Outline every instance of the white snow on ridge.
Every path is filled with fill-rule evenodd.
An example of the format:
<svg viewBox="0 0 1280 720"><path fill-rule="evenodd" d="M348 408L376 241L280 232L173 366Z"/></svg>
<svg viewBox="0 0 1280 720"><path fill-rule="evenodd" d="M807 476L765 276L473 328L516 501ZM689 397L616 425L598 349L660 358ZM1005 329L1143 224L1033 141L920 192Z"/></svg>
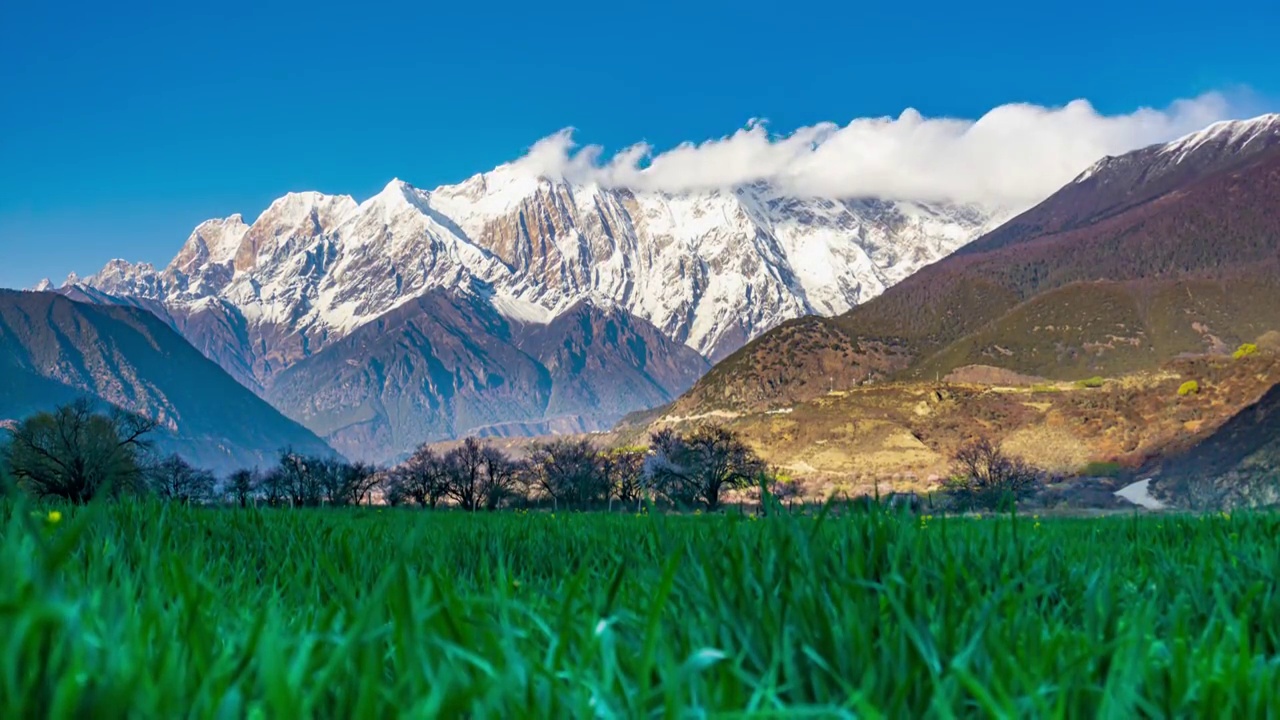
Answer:
<svg viewBox="0 0 1280 720"><path fill-rule="evenodd" d="M291 193L275 201L248 227L239 215L200 224L171 264L163 270L115 261L84 283L109 294L144 296L182 307L218 296L252 322L278 324L332 341L433 288L457 288L476 279L491 288L488 298L498 312L521 323L546 323L579 301L623 308L707 356L724 352L786 320L805 314L838 314L877 295L923 265L943 257L977 235L996 211L932 204L783 197L761 183L733 191L683 194L641 193L551 181L505 166L455 185L424 191L396 179L366 201L317 193Z"/></svg>
<svg viewBox="0 0 1280 720"><path fill-rule="evenodd" d="M1273 113L1246 120L1223 121L1214 123L1201 130L1164 145L1159 151L1160 155L1175 154L1174 163L1181 162L1199 148L1210 142L1222 141L1229 145L1238 145L1242 149L1251 142L1267 133L1280 133L1280 114Z"/></svg>

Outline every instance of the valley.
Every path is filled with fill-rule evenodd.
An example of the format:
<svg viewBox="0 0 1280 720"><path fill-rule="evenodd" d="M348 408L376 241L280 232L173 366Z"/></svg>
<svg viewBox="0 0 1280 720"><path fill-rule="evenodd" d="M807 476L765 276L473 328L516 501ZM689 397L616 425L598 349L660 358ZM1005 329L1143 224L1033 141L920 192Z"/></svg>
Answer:
<svg viewBox="0 0 1280 720"><path fill-rule="evenodd" d="M1035 4L400 3L388 8L227 1L210 3L6 3L1 20L0 212L0 720L656 719L1277 718L1280 708L1280 128L1279 2L1218 9L1188 2Z"/></svg>

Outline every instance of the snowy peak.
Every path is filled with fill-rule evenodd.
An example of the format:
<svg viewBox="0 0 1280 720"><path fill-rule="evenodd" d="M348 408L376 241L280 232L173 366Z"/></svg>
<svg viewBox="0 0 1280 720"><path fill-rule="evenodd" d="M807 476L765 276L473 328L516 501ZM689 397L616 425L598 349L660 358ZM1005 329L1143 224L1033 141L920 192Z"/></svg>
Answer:
<svg viewBox="0 0 1280 720"><path fill-rule="evenodd" d="M994 217L986 209L919 203L787 197L762 182L725 191L675 194L614 189L549 180L514 163L429 192L396 178L366 201L317 193L291 193L275 201L248 227L239 215L200 224L167 270L158 277L145 266L111 265L88 283L104 292L138 294L188 306L211 296L223 299L251 322L283 324L280 332L311 336L318 347L436 287L460 293L468 283L481 282L498 312L519 323L548 322L580 302L624 310L655 325L670 338L712 358L722 357L765 330L801 314L840 314L975 237Z"/></svg>
<svg viewBox="0 0 1280 720"><path fill-rule="evenodd" d="M299 232L318 234L330 231L357 209L357 202L349 195L328 195L317 192L291 192L273 202L254 222L253 230L278 235L288 232Z"/></svg>
<svg viewBox="0 0 1280 720"><path fill-rule="evenodd" d="M1211 148L1216 151L1242 152L1255 143L1260 147L1280 140L1280 114L1267 114L1252 119L1225 121L1214 123L1201 130L1164 145L1158 152L1162 155L1173 154L1176 162L1180 162L1202 148Z"/></svg>
<svg viewBox="0 0 1280 720"><path fill-rule="evenodd" d="M244 222L241 214L234 214L224 219L213 219L205 221L196 227L178 254L170 263L169 269L186 274L192 274L206 263L227 263L232 260L249 228Z"/></svg>
<svg viewBox="0 0 1280 720"><path fill-rule="evenodd" d="M550 187L552 182L512 164L506 164L488 172L475 175L459 184L438 187L430 193L436 207L457 220L466 228L483 218L492 218L510 213L515 210L527 199L542 189Z"/></svg>
<svg viewBox="0 0 1280 720"><path fill-rule="evenodd" d="M412 210L421 213L428 207L429 194L416 188L408 183L397 178L389 182L381 191L358 206L357 211L361 213L380 212L389 217Z"/></svg>
<svg viewBox="0 0 1280 720"><path fill-rule="evenodd" d="M286 349L259 348L254 351L287 359L251 360L259 381L429 291L466 292L466 287L483 287L485 301L502 316L518 324L548 323L580 303L617 308L652 324L672 340L716 360L779 323L805 314L837 314L868 300L922 266L940 259L987 228L997 215L988 209L936 204L787 196L763 182L719 191L672 193L620 189L545 177L528 164L518 161L427 192L397 178L359 204L351 196L295 191L275 200L248 227L239 215L200 224L167 269L158 274L142 266L111 266L87 283L108 294L139 294L187 309L207 306L211 297L249 326L271 327L269 335Z"/></svg>
<svg viewBox="0 0 1280 720"><path fill-rule="evenodd" d="M1246 120L1222 121L1167 143L1154 145L1117 156L1108 156L1100 159L1075 178L1068 188L1092 184L1112 186L1122 189L1140 186L1155 187L1162 183L1173 185L1186 174L1206 173L1246 161L1280 144L1280 114L1269 114Z"/></svg>

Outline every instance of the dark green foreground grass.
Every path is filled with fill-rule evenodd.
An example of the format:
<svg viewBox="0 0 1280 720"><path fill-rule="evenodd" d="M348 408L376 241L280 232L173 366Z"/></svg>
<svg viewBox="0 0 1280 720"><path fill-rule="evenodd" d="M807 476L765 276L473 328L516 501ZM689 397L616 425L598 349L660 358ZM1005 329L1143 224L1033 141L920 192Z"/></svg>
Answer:
<svg viewBox="0 0 1280 720"><path fill-rule="evenodd" d="M129 504L69 512L56 525L12 504L0 511L0 717L384 718L389 717L678 717L692 714L881 717L992 715L1035 717L1259 717L1280 705L1280 559L1277 516L1068 520L903 518L888 516L789 518L482 515L404 511L212 511Z"/></svg>

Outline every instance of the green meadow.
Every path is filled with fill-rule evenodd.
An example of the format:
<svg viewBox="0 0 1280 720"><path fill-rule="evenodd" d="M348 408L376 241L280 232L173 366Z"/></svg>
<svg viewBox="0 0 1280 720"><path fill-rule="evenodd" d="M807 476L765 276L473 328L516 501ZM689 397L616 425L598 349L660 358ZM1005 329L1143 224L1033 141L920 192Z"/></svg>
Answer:
<svg viewBox="0 0 1280 720"><path fill-rule="evenodd" d="M402 509L232 510L127 502L56 510L9 501L0 508L0 716L25 718L756 717L1263 717L1280 705L1280 516L1130 516L1090 519L1015 517L922 517L881 512L792 516L434 512Z"/></svg>

